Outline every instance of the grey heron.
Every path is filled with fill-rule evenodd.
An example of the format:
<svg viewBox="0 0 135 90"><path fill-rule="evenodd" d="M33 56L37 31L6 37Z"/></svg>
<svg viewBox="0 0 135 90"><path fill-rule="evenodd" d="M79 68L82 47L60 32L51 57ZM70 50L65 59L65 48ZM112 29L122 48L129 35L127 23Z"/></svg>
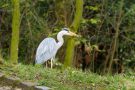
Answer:
<svg viewBox="0 0 135 90"><path fill-rule="evenodd" d="M64 35L73 36L78 36L78 35L70 31L69 28L64 28L57 34L57 38L58 42L56 42L54 38L50 38L49 36L49 38L45 38L39 45L36 52L36 59L35 60L36 64L42 64L50 59L51 59L51 69L52 67L52 62L55 58L55 56L58 50L63 44L64 42L63 37Z"/></svg>

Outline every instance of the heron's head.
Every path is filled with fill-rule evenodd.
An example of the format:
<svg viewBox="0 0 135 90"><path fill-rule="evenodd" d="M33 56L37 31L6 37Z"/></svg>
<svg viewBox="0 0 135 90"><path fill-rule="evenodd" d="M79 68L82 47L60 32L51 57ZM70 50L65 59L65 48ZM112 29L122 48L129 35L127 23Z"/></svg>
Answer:
<svg viewBox="0 0 135 90"><path fill-rule="evenodd" d="M61 32L63 33L63 35L73 36L77 36L78 38L78 35L76 33L72 32L71 32L69 28L63 28Z"/></svg>

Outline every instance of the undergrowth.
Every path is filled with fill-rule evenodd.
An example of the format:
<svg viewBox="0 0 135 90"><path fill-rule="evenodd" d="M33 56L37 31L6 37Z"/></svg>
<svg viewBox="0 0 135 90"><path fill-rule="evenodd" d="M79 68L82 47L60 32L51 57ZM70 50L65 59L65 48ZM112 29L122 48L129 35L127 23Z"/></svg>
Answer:
<svg viewBox="0 0 135 90"><path fill-rule="evenodd" d="M53 69L42 67L44 66L38 65L27 65L19 64L15 66L12 66L8 64L5 64L0 66L0 72L2 72L6 74L6 75L19 77L22 81L26 81L37 82L39 86L40 85L44 85L49 87L53 89L54 90L135 90L135 73L118 74L111 76L113 75L106 75L102 76L91 72L83 72L79 70L71 68L68 68L64 70L53 68Z"/></svg>

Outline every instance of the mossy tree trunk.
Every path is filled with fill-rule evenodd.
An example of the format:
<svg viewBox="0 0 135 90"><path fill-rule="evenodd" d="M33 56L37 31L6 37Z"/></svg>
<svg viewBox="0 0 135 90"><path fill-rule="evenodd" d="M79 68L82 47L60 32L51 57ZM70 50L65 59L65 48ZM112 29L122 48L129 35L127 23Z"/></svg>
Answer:
<svg viewBox="0 0 135 90"><path fill-rule="evenodd" d="M3 59L1 53L1 42L0 44L0 65L3 61ZM0 32L1 30L2 18L1 14L0 17Z"/></svg>
<svg viewBox="0 0 135 90"><path fill-rule="evenodd" d="M0 49L0 64L3 64L3 58L1 54L1 47Z"/></svg>
<svg viewBox="0 0 135 90"><path fill-rule="evenodd" d="M11 63L17 64L18 62L18 49L19 39L19 35L20 21L20 14L19 1L21 0L12 0L13 11L12 12L12 35L11 42L10 53L10 57Z"/></svg>
<svg viewBox="0 0 135 90"><path fill-rule="evenodd" d="M83 0L76 0L76 6L75 4L76 9L75 16L74 15L74 20L70 27L73 32L77 32L80 22L82 18L83 8ZM64 62L65 60L64 64L64 68L65 67L71 66L74 54L74 50L75 42L73 38L70 38L67 42L66 54L65 58Z"/></svg>

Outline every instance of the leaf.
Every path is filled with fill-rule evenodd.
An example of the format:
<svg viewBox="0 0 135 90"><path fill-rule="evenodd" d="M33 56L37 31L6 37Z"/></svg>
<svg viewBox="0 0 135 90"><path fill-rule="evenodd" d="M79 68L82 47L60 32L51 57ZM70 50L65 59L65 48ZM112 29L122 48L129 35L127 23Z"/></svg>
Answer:
<svg viewBox="0 0 135 90"><path fill-rule="evenodd" d="M97 24L98 21L95 19L90 19L90 22L93 24Z"/></svg>
<svg viewBox="0 0 135 90"><path fill-rule="evenodd" d="M85 8L90 10L97 11L99 9L98 6L86 6Z"/></svg>
<svg viewBox="0 0 135 90"><path fill-rule="evenodd" d="M8 5L10 4L6 4L2 5L2 8L10 6Z"/></svg>

